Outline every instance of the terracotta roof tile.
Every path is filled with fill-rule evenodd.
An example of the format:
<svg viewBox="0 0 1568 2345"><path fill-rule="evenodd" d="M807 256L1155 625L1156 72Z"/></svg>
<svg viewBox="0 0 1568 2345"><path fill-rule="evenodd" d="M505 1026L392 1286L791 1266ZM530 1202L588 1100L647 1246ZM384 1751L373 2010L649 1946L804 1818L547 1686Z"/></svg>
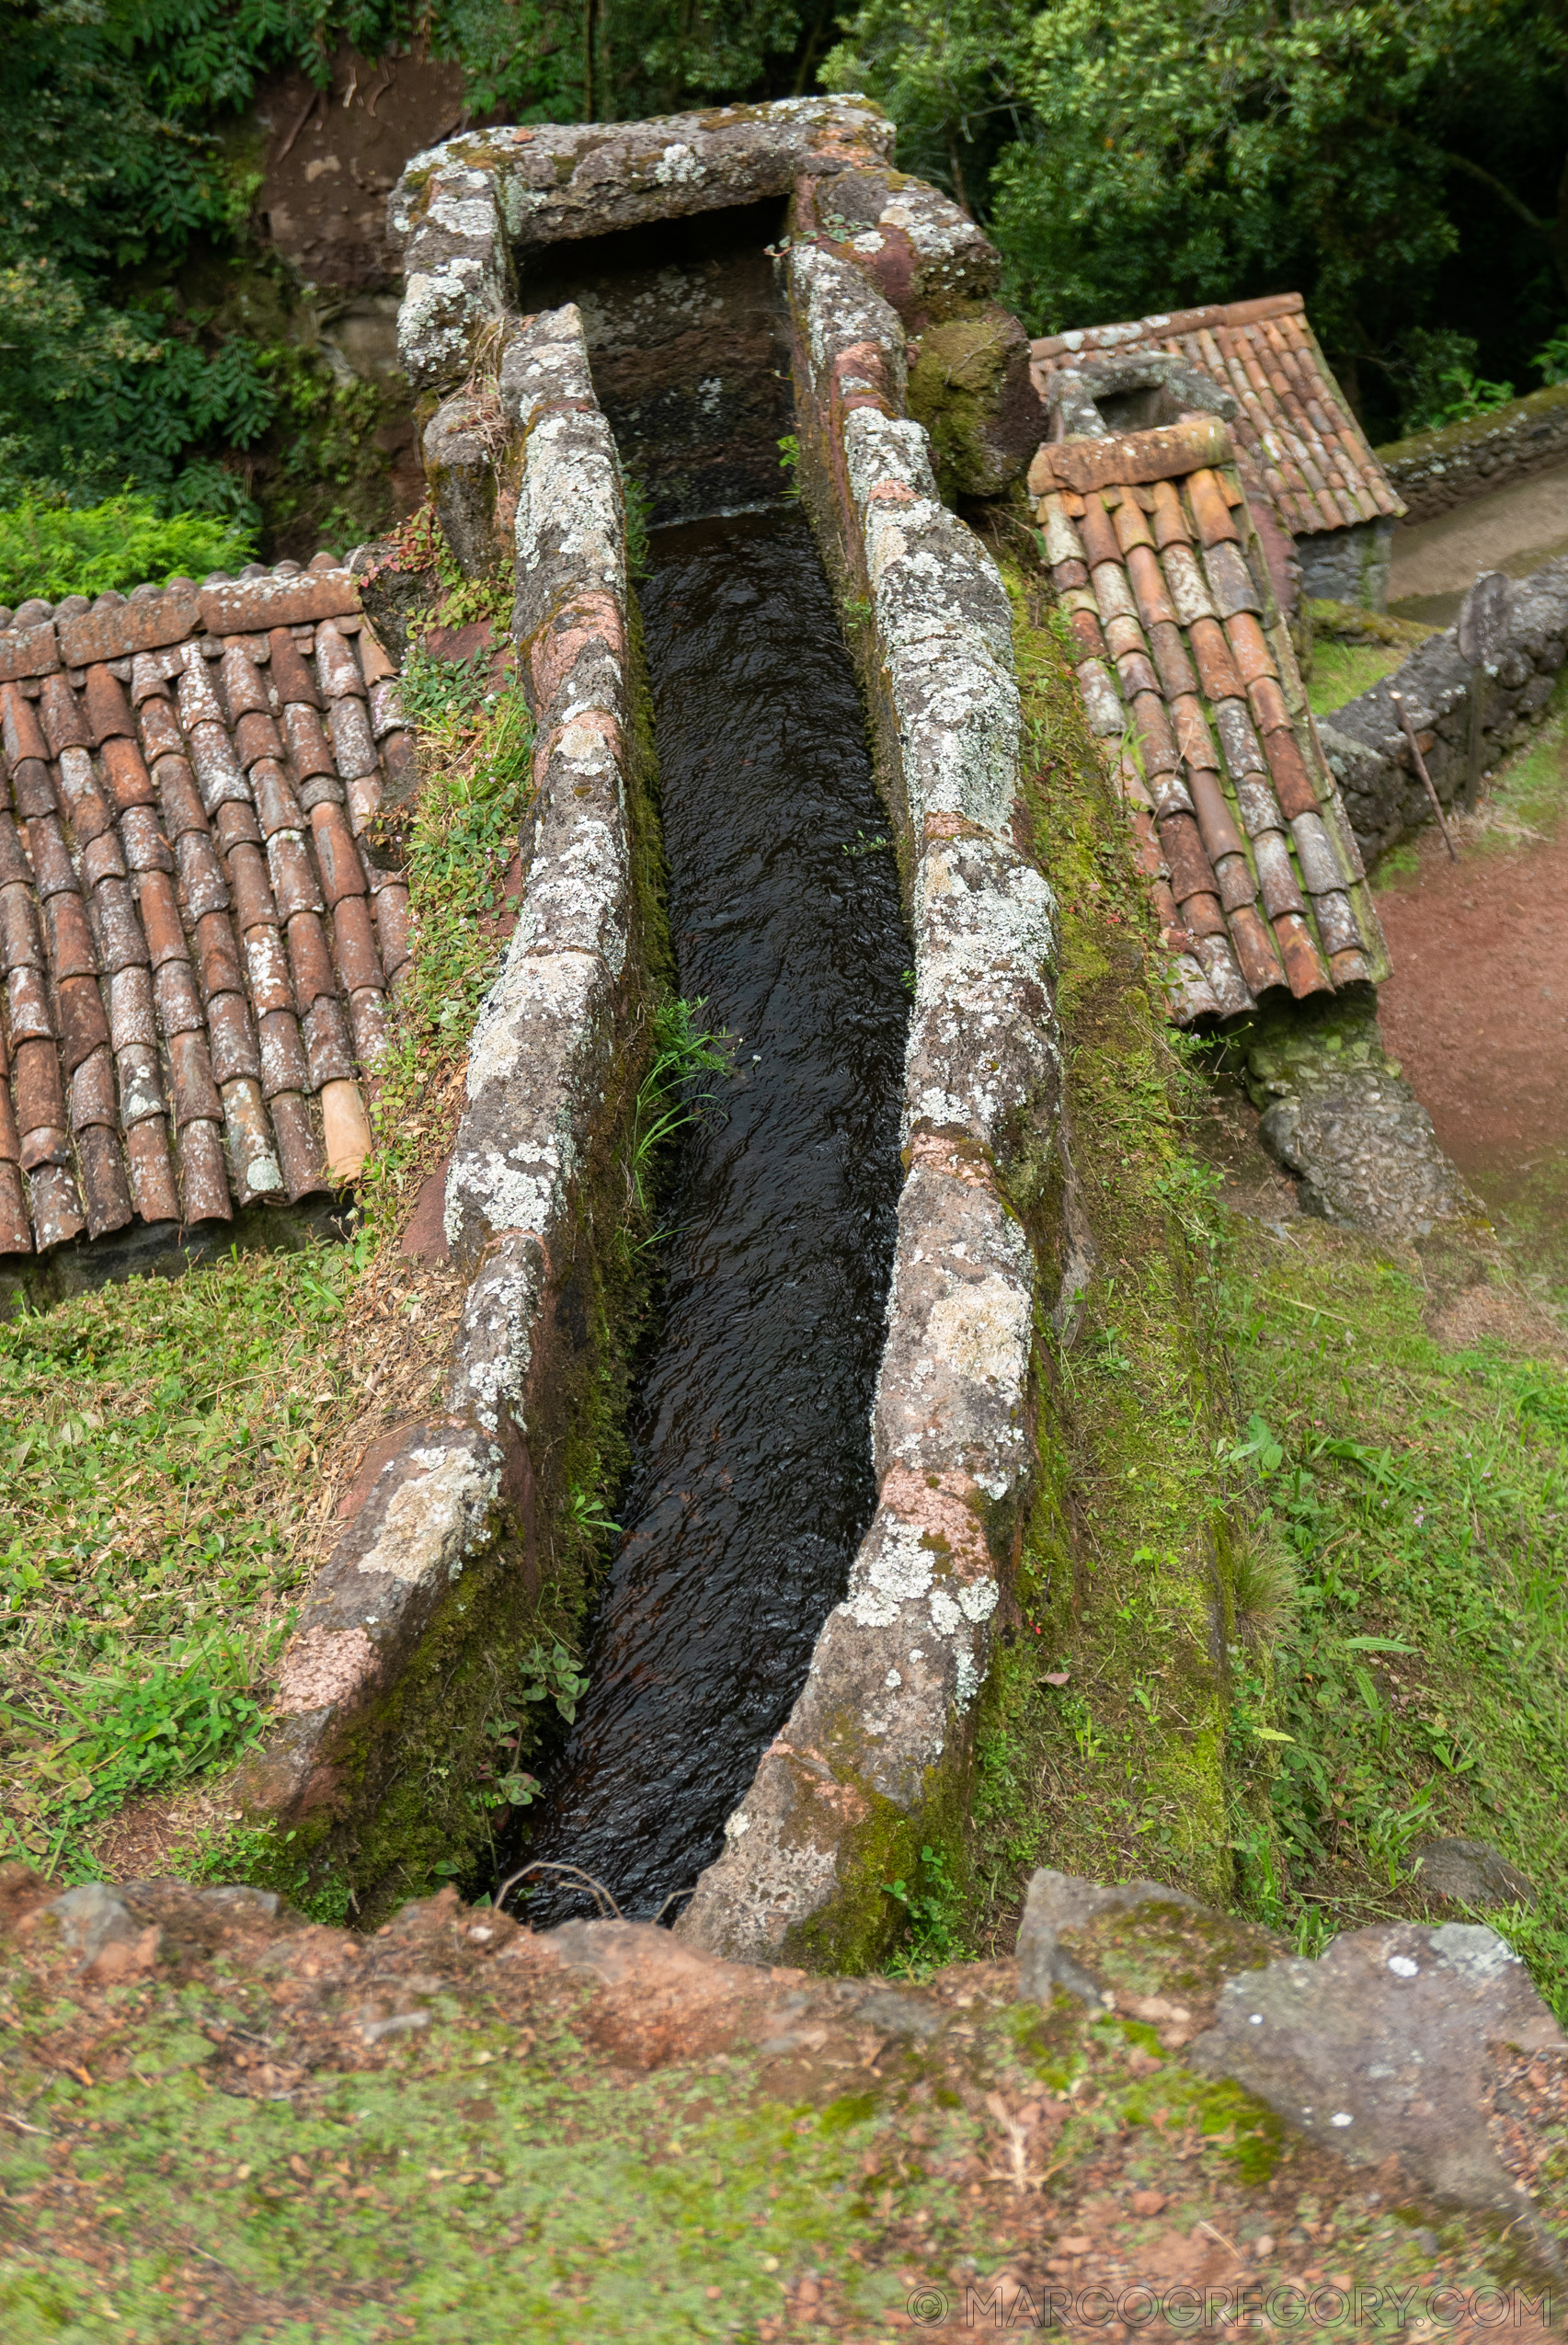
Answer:
<svg viewBox="0 0 1568 2345"><path fill-rule="evenodd" d="M1238 400L1241 410L1233 428L1242 453L1258 466L1285 531L1293 535L1318 533L1405 510L1342 396L1305 318L1300 295L1288 294L1073 332L1038 340L1032 345L1035 382L1043 396L1051 372L1098 353L1164 352L1199 367Z"/></svg>
<svg viewBox="0 0 1568 2345"><path fill-rule="evenodd" d="M1240 1015L1263 993L1287 989L1300 998L1385 974L1382 938L1330 771L1322 755L1236 469L1206 440L1186 474L1146 481L1149 433L1053 445L1031 475L1046 484L1036 507L1054 581L1081 654L1074 672L1089 721L1127 805L1135 848L1172 960L1169 984L1173 1014L1184 1021ZM1078 444L1095 448L1102 486L1082 491L1063 485L1062 453ZM1127 479L1115 479L1116 452L1127 452Z"/></svg>
<svg viewBox="0 0 1568 2345"><path fill-rule="evenodd" d="M143 1221L219 1219L268 1195L297 1199L356 1171L369 1136L361 1085L385 1047L387 990L409 959L407 892L401 875L367 857L354 832L413 761L391 660L362 620L351 576L329 558L246 577L24 607L0 636L0 962L6 1002L0 1039L0 1253L39 1250Z"/></svg>

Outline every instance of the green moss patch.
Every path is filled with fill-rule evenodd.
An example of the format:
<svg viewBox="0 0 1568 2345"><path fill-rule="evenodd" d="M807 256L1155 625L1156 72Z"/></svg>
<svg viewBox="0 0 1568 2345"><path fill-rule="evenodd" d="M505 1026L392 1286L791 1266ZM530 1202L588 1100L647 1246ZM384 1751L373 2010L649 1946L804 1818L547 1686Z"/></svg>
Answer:
<svg viewBox="0 0 1568 2345"><path fill-rule="evenodd" d="M1314 714L1329 715L1398 670L1406 656L1402 650L1376 644L1354 644L1329 639L1314 641L1309 699Z"/></svg>

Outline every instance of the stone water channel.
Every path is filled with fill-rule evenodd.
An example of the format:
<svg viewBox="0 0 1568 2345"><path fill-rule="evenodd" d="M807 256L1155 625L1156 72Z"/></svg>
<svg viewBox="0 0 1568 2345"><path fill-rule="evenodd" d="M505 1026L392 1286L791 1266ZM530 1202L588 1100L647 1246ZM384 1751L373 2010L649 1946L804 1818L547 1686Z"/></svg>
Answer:
<svg viewBox="0 0 1568 2345"><path fill-rule="evenodd" d="M659 530L640 597L651 679L678 989L729 1042L733 1067L683 1140L665 1201L660 1323L631 1423L635 1464L618 1510L622 1527L585 1653L590 1688L516 1855L584 1866L634 1915L654 1914L719 1852L724 1825L799 1690L821 1622L839 1598L876 1502L869 1432L900 1184L898 1117L910 960L886 811L873 783L862 706L830 591L804 517L791 509ZM534 1916L582 1910L583 1894L545 1882L529 1903Z"/></svg>
<svg viewBox="0 0 1568 2345"><path fill-rule="evenodd" d="M881 1886L951 1822L972 1767L979 1699L1007 1611L1035 1480L1034 1326L1060 1285L1053 901L1015 833L1020 717L1008 595L984 548L939 498L926 429L908 412L908 333L934 319L1027 347L992 301L998 256L951 201L891 167L892 126L863 99L809 99L618 127L545 125L463 136L412 162L389 207L406 270L398 349L421 400L425 469L453 555L475 577L516 544L514 639L536 722L535 784L517 926L472 1038L464 1112L445 1179L444 1233L468 1285L440 1410L370 1451L279 1669L275 1727L246 1796L374 1872L383 1806L403 1795L411 1733L445 1751L477 1722L436 1706L435 1687L491 1685L490 1654L548 1568L573 1434L603 1371L583 1300L634 1119L656 960L642 887L649 841L637 599L644 606L680 988L738 1039L715 1115L687 1136L672 1194L659 1336L631 1424L635 1470L616 1504L625 1527L585 1653L595 1686L532 1825L533 1848L588 1864L635 1914L693 1886L677 1933L740 1959L864 1967L895 1920ZM800 506L782 503L779 440L791 439ZM1026 1229L1007 1195L1047 1200ZM857 698L836 608L856 644Z"/></svg>

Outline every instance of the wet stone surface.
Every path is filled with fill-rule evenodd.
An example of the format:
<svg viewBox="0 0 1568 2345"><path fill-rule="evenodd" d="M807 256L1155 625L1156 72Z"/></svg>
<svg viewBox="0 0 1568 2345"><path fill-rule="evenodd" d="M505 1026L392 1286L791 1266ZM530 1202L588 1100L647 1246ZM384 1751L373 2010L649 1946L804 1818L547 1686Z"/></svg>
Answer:
<svg viewBox="0 0 1568 2345"><path fill-rule="evenodd" d="M721 1846L723 1825L799 1690L822 1619L839 1598L875 1502L870 1426L900 1181L898 1118L909 1003L900 975L910 957L883 808L872 783L861 702L806 521L789 514L704 523L661 532L642 599L652 681L679 989L706 1002L701 1023L737 1038L713 1114L687 1135L662 1215L668 1226L662 1321L633 1423L634 1470L616 1514L623 1527L585 1657L591 1687L518 1853L585 1866L635 1916L691 1885ZM574 1894L538 1895L531 1919L583 1910Z"/></svg>

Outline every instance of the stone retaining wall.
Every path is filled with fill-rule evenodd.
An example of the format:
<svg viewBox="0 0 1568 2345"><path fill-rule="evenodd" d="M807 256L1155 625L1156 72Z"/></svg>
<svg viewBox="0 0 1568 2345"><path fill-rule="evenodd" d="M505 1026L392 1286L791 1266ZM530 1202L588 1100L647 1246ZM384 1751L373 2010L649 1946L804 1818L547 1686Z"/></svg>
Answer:
<svg viewBox="0 0 1568 2345"><path fill-rule="evenodd" d="M917 978L904 1099L905 1184L873 1429L878 1504L841 1602L825 1622L800 1699L727 1826L727 1850L704 1874L679 1931L710 1949L756 1962L806 1958L816 1967L862 1967L884 1951L890 1925L884 1882L915 1867L922 1840L958 1822L969 1784L976 1705L1010 1596L1035 1469L1034 1321L1043 1273L1008 1195L1036 1191L1057 1146L1061 1070L1053 1005L1054 904L1045 879L1014 848L1011 829L1019 781L1019 704L1008 600L988 555L938 499L926 431L903 415L905 357L901 320L853 264L800 243L788 257L802 487L856 635L904 876Z"/></svg>
<svg viewBox="0 0 1568 2345"><path fill-rule="evenodd" d="M1364 856L1369 862L1431 819L1430 804L1415 772L1391 693L1401 692L1440 800L1452 805L1464 791L1468 772L1471 671L1459 654L1455 628L1422 643L1395 673L1319 723L1320 734ZM1544 714L1568 652L1568 557L1559 557L1522 581L1509 581L1506 648L1486 677L1482 712L1482 770L1490 770L1524 740Z"/></svg>
<svg viewBox="0 0 1568 2345"><path fill-rule="evenodd" d="M516 327L507 356L510 418L525 440L517 523L519 590L514 629L535 723L534 799L522 845L526 882L505 966L483 1007L470 1053L466 1108L448 1173L445 1228L456 1260L473 1272L441 1415L395 1432L368 1453L346 1502L338 1541L311 1588L279 1673L274 1736L241 1779L249 1811L312 1827L364 1825L396 1771L402 1705L418 1695L421 1656L478 1635L482 1612L517 1621L538 1583L540 1533L558 1497L560 1439L586 1335L582 1294L592 1279L586 1198L610 1156L635 1085L646 995L628 779L632 724L622 488L614 446L592 393L579 316L570 306Z"/></svg>
<svg viewBox="0 0 1568 2345"><path fill-rule="evenodd" d="M1408 507L1408 525L1429 520L1483 493L1568 460L1568 384L1554 385L1468 420L1389 444L1377 450L1392 484Z"/></svg>

